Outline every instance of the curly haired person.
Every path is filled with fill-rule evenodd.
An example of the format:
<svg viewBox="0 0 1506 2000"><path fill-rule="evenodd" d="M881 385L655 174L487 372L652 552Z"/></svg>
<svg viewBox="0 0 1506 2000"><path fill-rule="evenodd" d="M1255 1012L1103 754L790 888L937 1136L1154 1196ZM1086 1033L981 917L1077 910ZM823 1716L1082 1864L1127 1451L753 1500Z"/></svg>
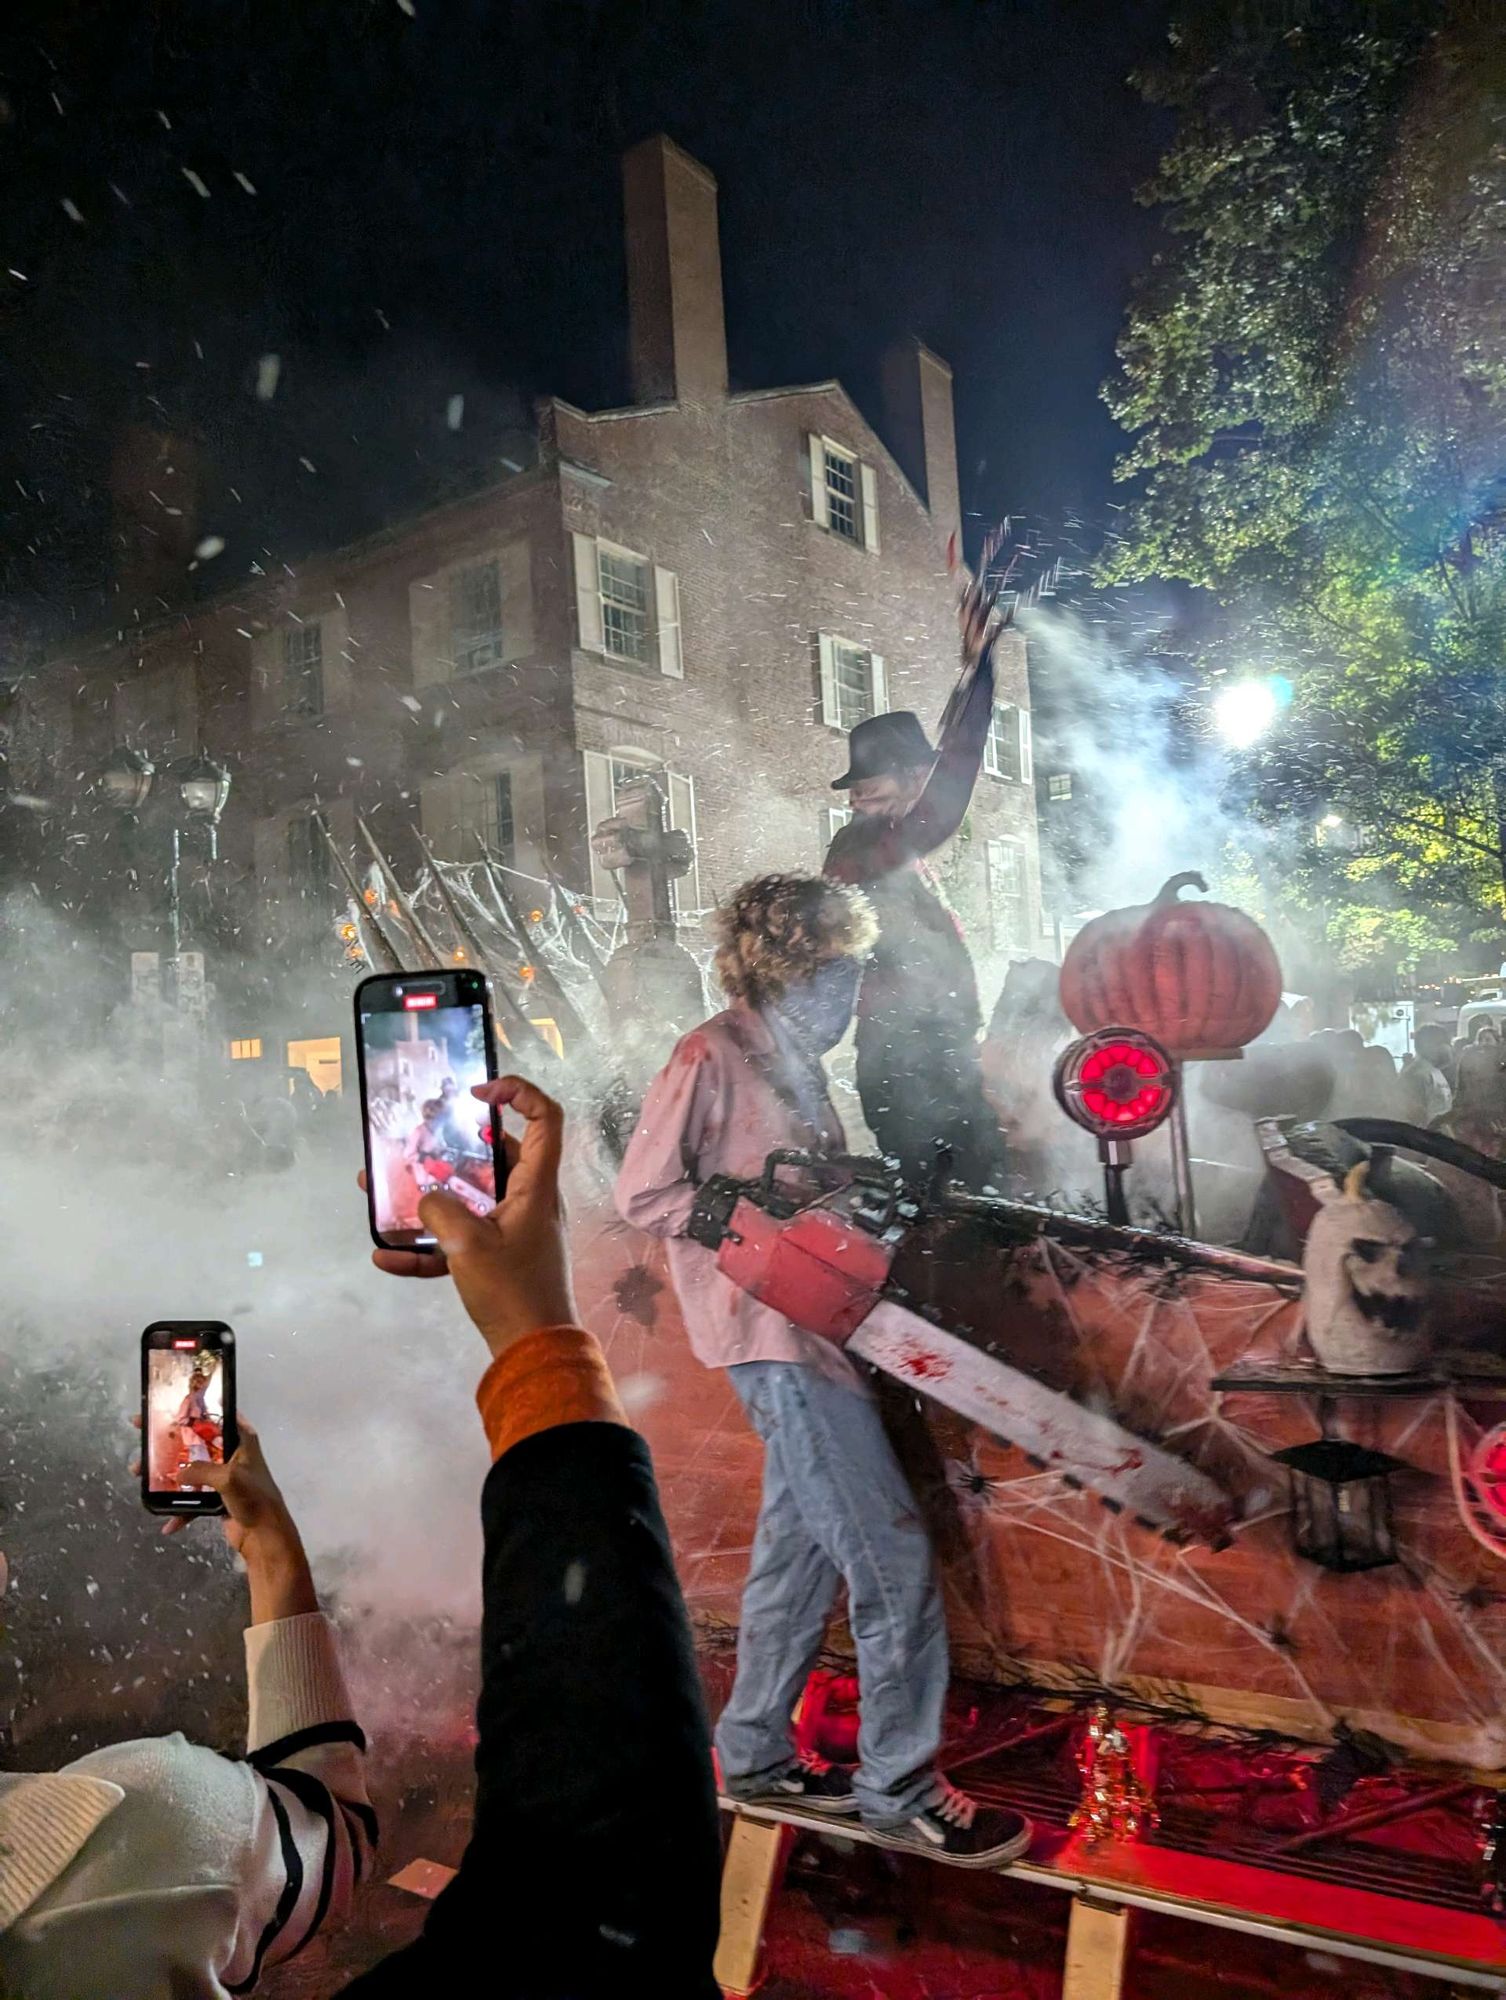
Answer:
<svg viewBox="0 0 1506 2000"><path fill-rule="evenodd" d="M700 1185L714 1175L757 1177L769 1152L790 1147L829 1153L845 1150L844 1132L830 1099L822 1059L845 1032L877 923L861 893L829 879L780 873L746 883L717 915L716 971L731 1005L682 1039L650 1088L616 1183L617 1208L627 1222L667 1240L671 1271L694 1352L706 1366L724 1368L766 1450L761 1507L743 1601L736 1681L715 1733L724 1789L741 1799L861 1818L879 1839L968 1865L996 1865L1024 1851L1031 1829L1018 1813L979 1808L937 1770L950 1662L931 1540L864 1381L839 1347L797 1327L720 1273L714 1253L686 1235ZM795 1751L791 1713L821 1649L829 1616L843 1584L858 1655L862 1710L856 1774Z"/></svg>

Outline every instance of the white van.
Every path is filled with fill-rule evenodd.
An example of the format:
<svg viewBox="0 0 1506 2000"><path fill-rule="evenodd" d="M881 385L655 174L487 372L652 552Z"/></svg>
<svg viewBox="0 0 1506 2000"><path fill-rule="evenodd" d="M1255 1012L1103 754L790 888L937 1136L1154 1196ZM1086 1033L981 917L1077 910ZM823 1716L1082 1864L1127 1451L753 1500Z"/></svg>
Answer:
<svg viewBox="0 0 1506 2000"><path fill-rule="evenodd" d="M1463 1005L1459 1010L1456 1034L1467 1042L1473 1043L1482 1027L1491 1026L1502 1040L1506 1042L1506 987L1484 991Z"/></svg>

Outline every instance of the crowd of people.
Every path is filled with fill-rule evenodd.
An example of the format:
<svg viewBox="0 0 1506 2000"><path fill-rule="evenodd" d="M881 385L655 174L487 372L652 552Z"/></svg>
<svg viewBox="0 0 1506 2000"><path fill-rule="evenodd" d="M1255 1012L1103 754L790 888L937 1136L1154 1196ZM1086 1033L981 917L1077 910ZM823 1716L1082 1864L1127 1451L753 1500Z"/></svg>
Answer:
<svg viewBox="0 0 1506 2000"><path fill-rule="evenodd" d="M737 1680L714 1739L721 1786L734 1797L862 1820L876 1839L966 1865L1000 1866L1026 1849L1032 1830L1020 1814L979 1807L939 1770L949 1653L934 1551L867 1386L844 1356L739 1292L686 1232L699 1187L713 1174L755 1172L776 1147L846 1148L822 1061L857 1015L863 1113L902 1174L919 1184L943 1169L990 1185L1003 1157L977 1060L978 1002L970 958L924 862L956 830L978 771L994 695L987 608L975 591L963 601L964 672L934 751L914 716L876 717L853 732L846 788L855 812L820 876L772 875L750 882L719 912L716 968L729 1005L682 1042L649 1092L616 1189L623 1216L667 1242L691 1343L706 1365L725 1368L766 1450L763 1501L746 1595ZM424 1104L402 1147L434 1250L376 1250L377 1266L397 1278L448 1279L490 1353L477 1401L494 1460L483 1489L482 1663L473 1830L455 1878L435 1901L419 1938L343 1990L370 1996L486 1989L541 2000L615 1992L711 1999L720 1861L713 1751L689 1629L646 1446L626 1421L597 1341L577 1323L559 1195L562 1110L528 1081L511 1076L471 1094L522 1119L500 1203L469 1203L432 1168L472 1133L452 1087ZM241 1993L347 1914L379 1837L366 1779L366 1743L298 1532L249 1421L228 1459L204 1442L206 1382L195 1377L177 1410L180 1484L215 1490L248 1583L246 1756L233 1760L175 1734L100 1747L58 1771L0 1774L0 1993L10 2000L208 2000ZM859 1656L864 1712L855 1770L797 1750L791 1717L843 1585Z"/></svg>
<svg viewBox="0 0 1506 2000"><path fill-rule="evenodd" d="M519 1076L472 1086L471 1096L521 1120L500 1202L461 1199L444 1167L478 1156L477 1121L449 1081L394 1138L434 1250L376 1250L375 1263L392 1278L448 1281L490 1355L476 1395L493 1462L483 1488L482 1657L473 1826L460 1866L414 1941L342 1989L355 1997L483 1990L530 2000L636 1993L713 2000L720 1860L716 1786L735 1801L861 1824L875 1841L964 1866L1002 1867L1028 1850L1033 1830L1021 1813L975 1803L941 1769L950 1654L934 1549L867 1382L838 1346L804 1331L727 1278L692 1228L702 1190L715 1176L756 1177L773 1151L846 1152L824 1062L856 1019L857 1087L866 1122L903 1181L921 1191L943 1173L988 1190L1043 1142L1023 1101L1002 1112L1024 1049L1042 1075L1063 1032L1052 967L1014 968L980 1061L978 993L966 945L925 863L961 822L983 753L995 685L987 608L974 590L963 597L963 674L934 749L913 714L874 716L853 730L842 777L853 808L819 875L769 874L745 883L717 914L715 968L727 1006L680 1041L645 1098L614 1188L624 1222L663 1241L691 1346L706 1367L724 1370L765 1452L761 1503L742 1607L736 1678L712 1736L647 1446L626 1421L600 1347L575 1310L559 1187L562 1109ZM228 1459L213 1447L206 1377L195 1374L176 1413L180 1483L214 1489L248 1583L246 1756L234 1760L173 1735L100 1747L56 1772L0 1774L0 1995L5 2000L219 2000L243 1992L347 1914L379 1838L366 1778L367 1747L297 1528L248 1421ZM1237 1087L1312 1098L1307 1116L1368 1112L1457 1133L1504 1132L1502 1056L1489 1030L1465 1048L1426 1028L1404 1066L1345 1033L1255 1055ZM792 1718L844 1589L862 1691L856 1765L836 1766L798 1746Z"/></svg>
<svg viewBox="0 0 1506 2000"><path fill-rule="evenodd" d="M477 1401L494 1460L483 1489L482 1688L477 1714L477 1793L472 1833L455 1879L436 1900L419 1939L343 1989L358 1996L485 1991L531 1998L641 1992L713 2000L719 1851L710 1744L689 1630L645 1444L626 1423L597 1341L577 1324L558 1184L563 1118L559 1105L516 1076L475 1088L483 1104L511 1107L524 1121L501 1202L483 1219L447 1192L426 1196L423 1215L437 1251L373 1253L392 1276L449 1279L490 1354ZM246 1757L237 1761L173 1735L108 1745L54 1772L0 1774L0 1992L9 2000L218 2000L243 1992L347 1914L379 1837L366 1780L366 1743L298 1531L245 1417L233 1455L186 1464L181 1482L215 1489L248 1581Z"/></svg>

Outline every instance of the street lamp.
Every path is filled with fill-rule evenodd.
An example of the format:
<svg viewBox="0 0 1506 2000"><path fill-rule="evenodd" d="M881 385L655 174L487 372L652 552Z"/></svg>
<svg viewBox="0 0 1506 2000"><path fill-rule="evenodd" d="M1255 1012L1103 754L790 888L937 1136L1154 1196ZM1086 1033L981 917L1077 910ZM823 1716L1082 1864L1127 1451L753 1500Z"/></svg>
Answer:
<svg viewBox="0 0 1506 2000"><path fill-rule="evenodd" d="M126 746L121 746L115 750L99 772L98 781L101 790L110 803L122 811L132 812L140 810L150 793L156 768L152 760L141 753Z"/></svg>
<svg viewBox="0 0 1506 2000"><path fill-rule="evenodd" d="M1226 744L1235 749L1249 748L1274 725L1282 705L1278 685L1273 678L1235 682L1220 690L1213 700L1213 716L1216 729Z"/></svg>
<svg viewBox="0 0 1506 2000"><path fill-rule="evenodd" d="M185 808L196 816L209 819L211 826L216 825L227 801L231 783L228 769L201 754L184 760L172 767L172 774L177 781L179 795Z"/></svg>
<svg viewBox="0 0 1506 2000"><path fill-rule="evenodd" d="M178 805L195 819L208 825L210 860L217 859L217 824L228 798L231 781L228 769L200 752L169 765L164 775L174 783ZM142 811L153 793L158 768L152 759L141 752L123 744L114 751L99 772L99 786L106 799L119 810L133 814ZM182 925L179 885L182 830L175 810L171 824L170 866L168 871L169 921L174 961L181 953Z"/></svg>

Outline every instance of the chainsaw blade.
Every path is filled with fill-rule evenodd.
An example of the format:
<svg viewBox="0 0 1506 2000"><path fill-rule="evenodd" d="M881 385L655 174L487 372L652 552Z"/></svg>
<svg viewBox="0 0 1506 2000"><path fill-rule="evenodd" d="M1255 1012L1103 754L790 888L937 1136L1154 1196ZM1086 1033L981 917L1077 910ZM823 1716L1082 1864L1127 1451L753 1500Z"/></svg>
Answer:
<svg viewBox="0 0 1506 2000"><path fill-rule="evenodd" d="M1088 1489L1103 1502L1174 1540L1196 1539L1216 1549L1225 1545L1237 1511L1232 1498L1201 1470L1005 1362L888 1299L876 1304L844 1346L890 1377L962 1415L1070 1483Z"/></svg>

